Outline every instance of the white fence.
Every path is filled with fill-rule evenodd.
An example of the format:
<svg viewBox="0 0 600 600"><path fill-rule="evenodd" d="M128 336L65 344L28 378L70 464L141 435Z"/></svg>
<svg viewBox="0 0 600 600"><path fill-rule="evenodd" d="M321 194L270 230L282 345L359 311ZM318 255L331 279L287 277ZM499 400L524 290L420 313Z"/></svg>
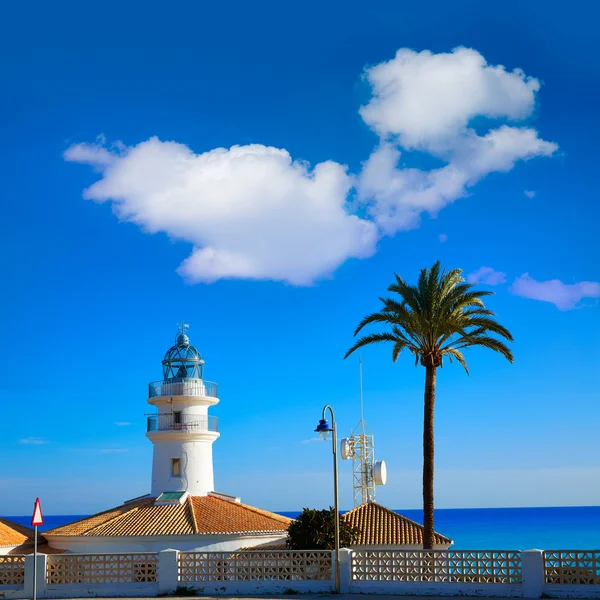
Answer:
<svg viewBox="0 0 600 600"><path fill-rule="evenodd" d="M172 593L180 586L194 589L200 595L263 594L304 592L320 593L333 591L334 556L330 551L246 551L213 553L166 550L158 553L70 554L37 556L37 590L39 598L59 598L149 596ZM513 597L600 598L600 551L407 551L353 551L345 549L340 551L341 592L350 593L414 595ZM33 555L23 556L0 556L0 599L32 598L33 588Z"/></svg>

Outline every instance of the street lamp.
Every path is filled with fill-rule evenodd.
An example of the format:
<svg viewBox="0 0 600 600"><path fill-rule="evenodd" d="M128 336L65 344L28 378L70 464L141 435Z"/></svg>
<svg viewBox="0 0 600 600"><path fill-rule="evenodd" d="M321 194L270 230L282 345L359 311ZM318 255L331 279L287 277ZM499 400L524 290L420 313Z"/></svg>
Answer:
<svg viewBox="0 0 600 600"><path fill-rule="evenodd" d="M323 440L327 440L331 433L333 458L334 486L335 533L334 540L335 562L335 593L340 594L340 530L339 517L338 494L338 477L337 454L337 445L336 426L334 412L331 406L327 405L323 408L321 419L315 430ZM325 417L327 409L331 414L331 426Z"/></svg>

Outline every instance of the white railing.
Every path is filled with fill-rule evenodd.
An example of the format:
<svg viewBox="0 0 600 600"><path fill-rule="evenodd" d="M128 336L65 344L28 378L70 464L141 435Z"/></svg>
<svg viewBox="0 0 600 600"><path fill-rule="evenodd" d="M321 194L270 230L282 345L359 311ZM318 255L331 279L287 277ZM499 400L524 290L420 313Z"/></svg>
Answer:
<svg viewBox="0 0 600 600"><path fill-rule="evenodd" d="M174 413L167 413L163 414L147 415L147 432L164 431L203 432L205 431L218 432L218 418L211 415L186 415Z"/></svg>
<svg viewBox="0 0 600 600"><path fill-rule="evenodd" d="M332 571L332 553L328 551L245 551L241 552L206 553L202 552L179 552L178 570L180 582L212 582L279 581L305 581L330 580Z"/></svg>
<svg viewBox="0 0 600 600"><path fill-rule="evenodd" d="M23 586L25 581L25 556L19 555L0 555L0 586Z"/></svg>
<svg viewBox="0 0 600 600"><path fill-rule="evenodd" d="M182 378L175 380L157 381L149 384L149 397L171 396L218 397L218 387L216 383L200 379L192 378Z"/></svg>
<svg viewBox="0 0 600 600"><path fill-rule="evenodd" d="M51 555L47 556L47 584L52 585L83 584L93 585L100 584L147 583L156 582L158 553L124 554L73 554Z"/></svg>
<svg viewBox="0 0 600 600"><path fill-rule="evenodd" d="M549 585L565 584L572 585L596 585L600 584L600 551L580 551L557 550L544 552L544 569L545 583Z"/></svg>
<svg viewBox="0 0 600 600"><path fill-rule="evenodd" d="M520 583L522 578L521 571L521 553L517 551L357 551L352 553L352 581L438 582L443 583L457 582L462 583Z"/></svg>

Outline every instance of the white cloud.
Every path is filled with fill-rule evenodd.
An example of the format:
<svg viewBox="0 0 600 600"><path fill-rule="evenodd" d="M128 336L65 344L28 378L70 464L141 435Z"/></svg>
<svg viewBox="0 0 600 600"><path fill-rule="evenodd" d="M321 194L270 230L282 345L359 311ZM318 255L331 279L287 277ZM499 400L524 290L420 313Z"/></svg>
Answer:
<svg viewBox="0 0 600 600"><path fill-rule="evenodd" d="M497 285L506 282L506 274L502 272L496 271L493 268L484 266L466 276L469 283L476 284Z"/></svg>
<svg viewBox="0 0 600 600"><path fill-rule="evenodd" d="M182 144L152 138L133 147L110 152L112 160L107 160L102 147L80 144L70 147L65 154L66 160L87 163L101 170L103 177L84 192L84 197L100 202L112 200L114 211L121 220L134 222L150 233L162 232L195 244L192 253L179 267L179 273L191 282L211 282L223 278L269 279L304 285L329 275L349 257L363 258L374 254L378 234L376 226L371 222L348 213L346 202L353 181L342 165L328 160L311 168L308 164L293 160L286 150L259 145L235 146L229 149L220 148L198 155Z"/></svg>
<svg viewBox="0 0 600 600"><path fill-rule="evenodd" d="M535 191L531 190L525 190L524 193L527 197L531 199L535 197L536 193Z"/></svg>
<svg viewBox="0 0 600 600"><path fill-rule="evenodd" d="M457 48L453 52L436 54L426 50L419 52L404 48L399 50L393 59L366 69L365 76L372 88L373 98L359 110L366 123L376 131L382 139L398 136L401 147L429 150L443 148L448 141L452 146L457 136L463 134L470 121L475 117L522 119L531 114L540 85L538 80L527 76L519 69L508 73L503 66L488 65L483 56L475 50L466 48Z"/></svg>
<svg viewBox="0 0 600 600"><path fill-rule="evenodd" d="M113 424L120 427L129 426L132 424L130 422L116 422Z"/></svg>
<svg viewBox="0 0 600 600"><path fill-rule="evenodd" d="M515 279L510 289L513 294L527 298L549 302L554 304L559 310L569 310L578 308L581 300L585 298L590 298L595 299L600 298L600 282L590 282L586 281L573 284L566 284L559 280L537 281L530 277L528 272Z"/></svg>
<svg viewBox="0 0 600 600"><path fill-rule="evenodd" d="M24 438L19 440L19 444L28 445L45 445L50 443L50 442L42 438L38 437L27 437L29 438Z"/></svg>
<svg viewBox="0 0 600 600"><path fill-rule="evenodd" d="M380 137L380 144L363 165L358 184L359 197L368 207L368 214L386 234L391 235L400 230L418 227L423 211L435 216L445 206L468 193L468 189L491 172L506 172L512 169L517 161L551 155L559 148L556 144L540 139L536 130L531 128L510 126L505 123L481 135L468 126L475 117L492 119L517 120L531 115L540 85L536 79L526 77L520 69L508 73L503 66L490 66L476 50L458 48L451 53L435 55L428 51L419 53L406 49L399 50L394 59L367 69L365 75L372 88L373 96L370 102L359 111L363 119ZM401 150L421 150L444 162L443 166L429 170L399 167Z"/></svg>
<svg viewBox="0 0 600 600"><path fill-rule="evenodd" d="M148 233L162 232L192 244L193 250L177 270L188 281L209 283L223 278L268 279L302 286L330 276L347 258L365 258L374 254L379 237L419 226L424 211L434 217L443 207L468 194L470 188L489 173L510 171L518 161L554 154L557 145L540 139L535 129L496 122L524 119L532 113L540 83L519 70L508 71L502 66L488 65L482 55L473 49L459 48L450 53L437 54L401 49L392 60L368 68L364 74L372 89L372 99L359 110L364 120L381 138L357 176L350 175L342 164L329 160L313 166L291 157L287 150L257 144L214 149L197 155L185 145L152 138L129 148L118 142L109 146L102 135L92 144L75 144L65 151L66 160L90 165L101 173L101 179L85 190L84 197L99 202L111 201L118 219L135 223ZM415 150L426 152L441 162L441 166L428 170L398 166L403 153ZM488 131L472 130L473 119L483 117Z"/></svg>
<svg viewBox="0 0 600 600"><path fill-rule="evenodd" d="M100 453L105 454L112 454L125 453L129 451L128 449L114 449L109 448L105 449L101 449L97 451Z"/></svg>
<svg viewBox="0 0 600 600"><path fill-rule="evenodd" d="M448 235L446 234L440 234L439 233L438 238L441 243L445 243L448 239Z"/></svg>

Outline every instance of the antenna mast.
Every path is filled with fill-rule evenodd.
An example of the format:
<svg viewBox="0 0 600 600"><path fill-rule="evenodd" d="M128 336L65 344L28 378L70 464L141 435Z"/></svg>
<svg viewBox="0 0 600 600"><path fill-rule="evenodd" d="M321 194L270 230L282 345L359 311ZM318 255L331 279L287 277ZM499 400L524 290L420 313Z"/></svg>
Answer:
<svg viewBox="0 0 600 600"><path fill-rule="evenodd" d="M362 356L359 361L360 407L360 422L352 432L351 437L341 440L342 459L352 459L353 471L353 486L354 506L357 507L363 504L375 502L376 485L385 485L385 461L374 461L374 435L367 430L364 418L363 385Z"/></svg>
<svg viewBox="0 0 600 600"><path fill-rule="evenodd" d="M359 358L359 374L360 396L360 401L361 429L361 433L363 436L365 432L364 429L364 415L363 392L363 385L362 362L362 355Z"/></svg>

